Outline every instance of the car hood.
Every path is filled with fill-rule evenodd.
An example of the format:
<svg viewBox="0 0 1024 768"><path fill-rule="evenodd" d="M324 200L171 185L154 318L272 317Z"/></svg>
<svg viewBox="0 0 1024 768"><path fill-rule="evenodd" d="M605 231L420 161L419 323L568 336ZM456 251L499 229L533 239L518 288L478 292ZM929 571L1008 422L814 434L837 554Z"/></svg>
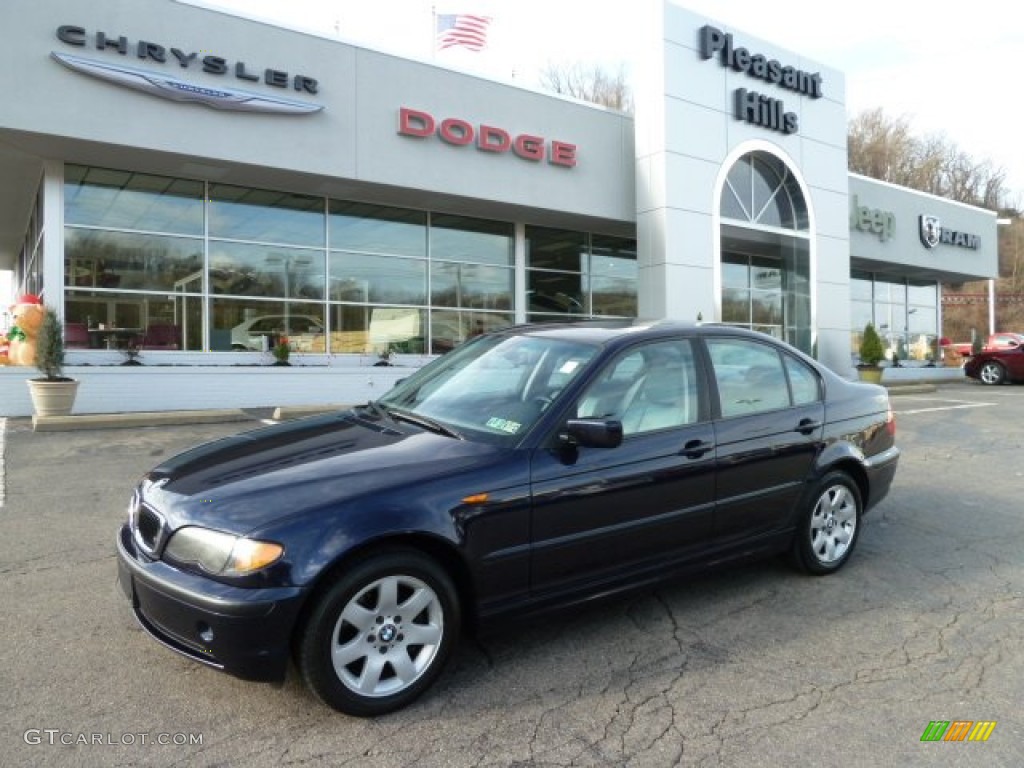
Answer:
<svg viewBox="0 0 1024 768"><path fill-rule="evenodd" d="M424 483L456 473L469 472L492 463L499 448L427 432L359 411L345 411L255 430L202 445L172 457L147 473L141 490L147 503L164 513L172 528L191 523L242 533L281 519L367 495L399 492L404 488L421 488Z"/></svg>

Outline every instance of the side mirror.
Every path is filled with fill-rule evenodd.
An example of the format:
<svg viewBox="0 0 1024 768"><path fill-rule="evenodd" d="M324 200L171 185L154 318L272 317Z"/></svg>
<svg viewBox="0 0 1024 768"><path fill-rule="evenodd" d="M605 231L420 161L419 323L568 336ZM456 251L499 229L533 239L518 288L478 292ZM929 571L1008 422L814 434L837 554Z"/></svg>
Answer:
<svg viewBox="0 0 1024 768"><path fill-rule="evenodd" d="M623 430L621 421L595 418L586 418L582 419L571 419L567 421L564 432L559 435L563 444L597 448L615 448L622 444L623 436Z"/></svg>

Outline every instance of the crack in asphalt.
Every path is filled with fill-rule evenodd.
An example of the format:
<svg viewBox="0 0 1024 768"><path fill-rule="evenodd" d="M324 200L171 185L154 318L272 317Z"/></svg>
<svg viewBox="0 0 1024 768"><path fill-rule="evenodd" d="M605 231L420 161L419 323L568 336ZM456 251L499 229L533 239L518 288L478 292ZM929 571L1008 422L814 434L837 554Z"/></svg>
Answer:
<svg viewBox="0 0 1024 768"><path fill-rule="evenodd" d="M66 552L50 553L11 563L0 568L0 575L23 576L32 575L55 570L73 570L90 564L114 562L116 556L113 553L97 557L78 559L79 550L71 550ZM51 560L56 557L59 562L35 567L27 567L32 563Z"/></svg>

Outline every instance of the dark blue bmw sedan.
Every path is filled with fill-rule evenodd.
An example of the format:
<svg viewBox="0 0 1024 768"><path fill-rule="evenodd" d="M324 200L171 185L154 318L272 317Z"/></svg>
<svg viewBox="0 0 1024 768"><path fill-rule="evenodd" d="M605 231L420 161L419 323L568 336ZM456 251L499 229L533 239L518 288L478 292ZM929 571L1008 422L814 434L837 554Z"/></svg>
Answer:
<svg viewBox="0 0 1024 768"><path fill-rule="evenodd" d="M137 487L117 540L120 583L140 624L158 641L180 653L239 677L257 680L283 679L291 659L308 686L325 703L345 713L370 717L404 707L432 684L453 652L461 630L636 588L730 559L787 551L798 568L815 575L836 572L853 553L864 514L888 493L900 458L888 396L883 387L844 380L796 350L762 334L726 326L661 323L624 326L524 326L480 336L425 366L378 400L349 410L252 431L194 448L152 469Z"/></svg>

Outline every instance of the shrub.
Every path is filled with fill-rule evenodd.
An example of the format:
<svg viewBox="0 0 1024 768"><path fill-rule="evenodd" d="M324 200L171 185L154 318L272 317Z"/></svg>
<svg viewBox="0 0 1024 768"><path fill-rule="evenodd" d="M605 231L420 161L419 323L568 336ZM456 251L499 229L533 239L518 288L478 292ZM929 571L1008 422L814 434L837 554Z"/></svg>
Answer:
<svg viewBox="0 0 1024 768"><path fill-rule="evenodd" d="M881 339L872 323L868 323L865 327L863 332L859 350L861 365L873 367L877 367L879 363L885 356L884 349Z"/></svg>
<svg viewBox="0 0 1024 768"><path fill-rule="evenodd" d="M51 308L47 308L36 341L35 364L46 380L51 381L64 380L63 371L65 356L65 349L62 325L55 311Z"/></svg>

